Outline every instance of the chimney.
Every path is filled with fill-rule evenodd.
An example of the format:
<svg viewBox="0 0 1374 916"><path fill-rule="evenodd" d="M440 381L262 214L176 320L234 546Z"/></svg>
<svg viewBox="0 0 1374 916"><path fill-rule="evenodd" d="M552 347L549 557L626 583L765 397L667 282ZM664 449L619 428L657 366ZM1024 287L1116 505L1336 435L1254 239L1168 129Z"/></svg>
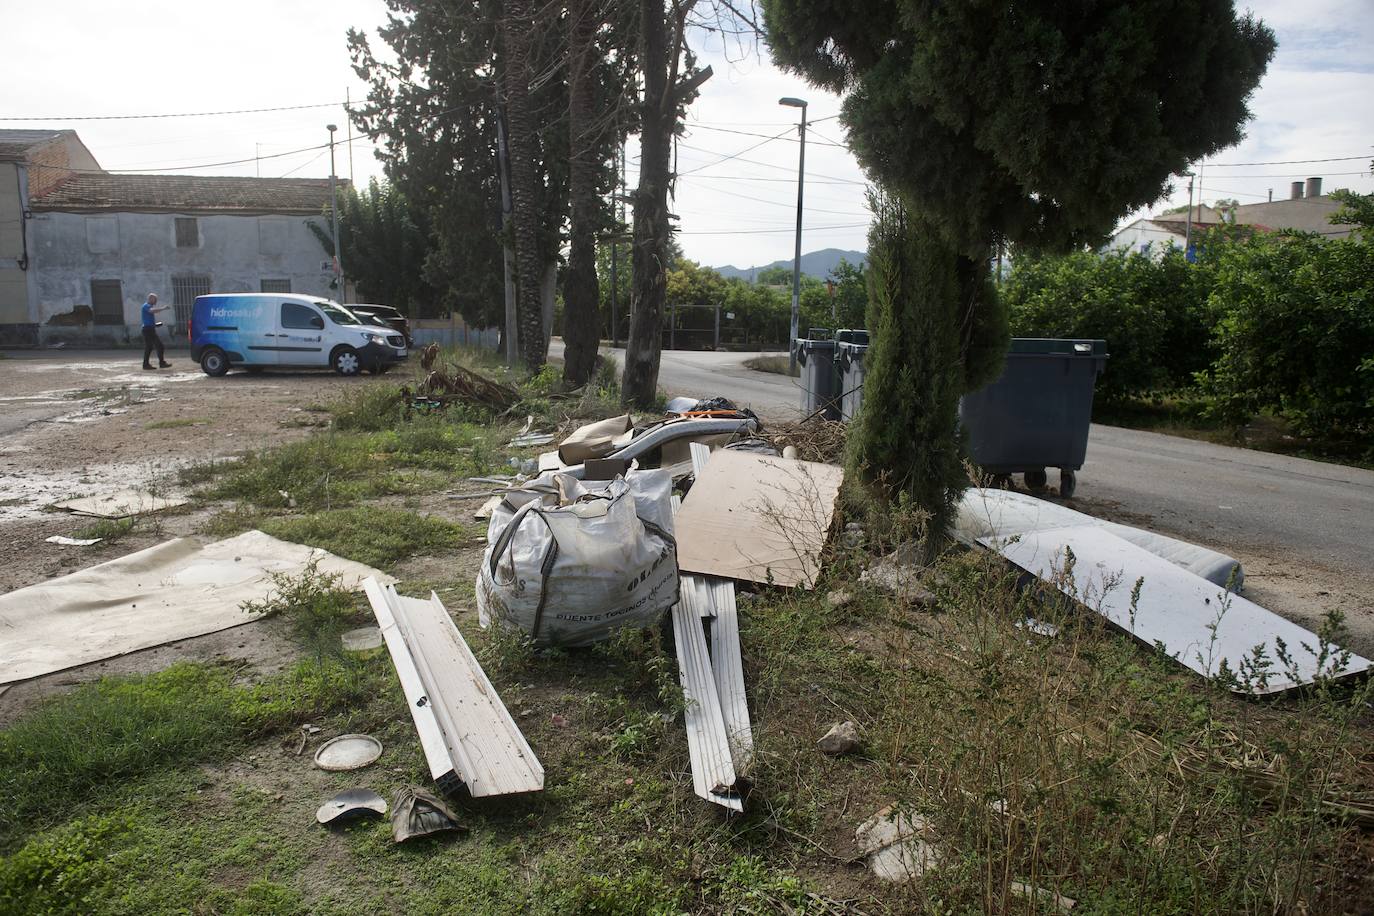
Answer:
<svg viewBox="0 0 1374 916"><path fill-rule="evenodd" d="M1293 181L1291 184L1291 199L1302 199L1304 196L1304 183L1301 181Z"/></svg>
<svg viewBox="0 0 1374 916"><path fill-rule="evenodd" d="M1322 192L1322 177L1308 177L1306 187L1306 197L1313 198L1321 196Z"/></svg>

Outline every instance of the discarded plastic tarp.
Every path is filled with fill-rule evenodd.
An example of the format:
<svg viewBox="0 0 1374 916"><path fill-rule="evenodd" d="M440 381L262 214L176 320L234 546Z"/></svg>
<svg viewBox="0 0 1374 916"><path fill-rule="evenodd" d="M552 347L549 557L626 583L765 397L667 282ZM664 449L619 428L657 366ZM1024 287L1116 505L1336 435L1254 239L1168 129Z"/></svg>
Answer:
<svg viewBox="0 0 1374 916"><path fill-rule="evenodd" d="M1319 675L1339 677L1368 670L1371 661L1353 654L1341 665L1338 654L1327 659L1323 670L1318 669L1319 638L1314 633L1161 558L1099 526L1076 526L1032 531L1008 537L980 538L980 542L1000 553L1021 568L1040 577L1148 645L1156 646L1196 673L1211 679L1224 668L1239 676L1254 662L1254 649L1261 645L1272 667L1262 681L1233 687L1236 691L1268 695L1307 683ZM1279 658L1280 640L1292 659L1292 671ZM1132 608L1132 590L1140 583L1139 599Z"/></svg>
<svg viewBox="0 0 1374 916"><path fill-rule="evenodd" d="M632 471L611 481L582 481L560 473L545 474L520 489L508 491L502 504L493 510L477 586L477 601L482 625L500 624L523 631L539 646L585 646L605 639L624 626L653 626L678 598L676 544L671 534L670 476L664 471Z"/></svg>
<svg viewBox="0 0 1374 916"><path fill-rule="evenodd" d="M320 572L340 574L342 586L356 589L367 576L384 576L374 569L309 546L281 541L256 530L203 546L192 539L177 539L53 580L23 588L0 597L0 683L13 682L179 640L231 628L260 618L241 610L242 602L267 598L272 588L270 574L301 571L314 559Z"/></svg>
<svg viewBox="0 0 1374 916"><path fill-rule="evenodd" d="M432 778L443 791L454 791L461 785L474 797L514 794L543 790L544 770L437 595L425 600L398 595L393 588L368 579L364 587L391 656L417 730Z"/></svg>
<svg viewBox="0 0 1374 916"><path fill-rule="evenodd" d="M1207 548L1146 530L1103 520L1052 502L1014 491L991 488L970 488L963 494L956 523L956 536L970 545L985 537L1005 538L1034 531L1073 526L1092 526L1099 527L1219 586L1230 586L1239 592L1243 582L1243 571L1235 558Z"/></svg>

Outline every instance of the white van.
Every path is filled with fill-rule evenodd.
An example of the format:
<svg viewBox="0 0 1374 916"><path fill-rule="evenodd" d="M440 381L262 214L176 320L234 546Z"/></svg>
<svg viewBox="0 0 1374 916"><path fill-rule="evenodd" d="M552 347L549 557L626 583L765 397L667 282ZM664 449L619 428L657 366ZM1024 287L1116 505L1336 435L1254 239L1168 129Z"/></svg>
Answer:
<svg viewBox="0 0 1374 916"><path fill-rule="evenodd" d="M406 339L398 331L362 321L344 306L324 298L290 294L244 293L202 295L195 300L189 331L192 358L208 376L222 376L232 368L331 368L343 375L357 375L363 368L379 374L407 358Z"/></svg>

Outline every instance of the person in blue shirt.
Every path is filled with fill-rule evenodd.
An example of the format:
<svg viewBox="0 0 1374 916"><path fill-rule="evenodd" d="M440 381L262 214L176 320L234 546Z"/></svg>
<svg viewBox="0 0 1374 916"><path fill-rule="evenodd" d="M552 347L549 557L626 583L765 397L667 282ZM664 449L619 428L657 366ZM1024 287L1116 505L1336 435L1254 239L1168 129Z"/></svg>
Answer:
<svg viewBox="0 0 1374 916"><path fill-rule="evenodd" d="M149 362L152 352L156 350L159 362L158 368L167 368L171 365L164 357L164 346L157 333L157 328L160 323L155 318L156 313L167 311L167 307L157 307L158 298L156 294L149 293L146 300L141 309L142 333L144 344L143 369L150 370L156 368Z"/></svg>

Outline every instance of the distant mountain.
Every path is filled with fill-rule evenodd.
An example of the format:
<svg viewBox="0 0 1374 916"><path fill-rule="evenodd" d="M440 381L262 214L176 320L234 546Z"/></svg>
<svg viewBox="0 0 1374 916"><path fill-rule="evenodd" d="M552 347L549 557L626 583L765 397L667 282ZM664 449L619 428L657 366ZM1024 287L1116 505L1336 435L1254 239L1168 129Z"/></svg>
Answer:
<svg viewBox="0 0 1374 916"><path fill-rule="evenodd" d="M801 259L801 273L824 281L839 263L842 258L853 265L862 265L866 259L866 252L829 248L802 254ZM760 272L772 267L782 267L790 271L793 259L788 258L764 265L747 268L738 268L732 265L713 268L726 278L739 278L749 282Z"/></svg>

